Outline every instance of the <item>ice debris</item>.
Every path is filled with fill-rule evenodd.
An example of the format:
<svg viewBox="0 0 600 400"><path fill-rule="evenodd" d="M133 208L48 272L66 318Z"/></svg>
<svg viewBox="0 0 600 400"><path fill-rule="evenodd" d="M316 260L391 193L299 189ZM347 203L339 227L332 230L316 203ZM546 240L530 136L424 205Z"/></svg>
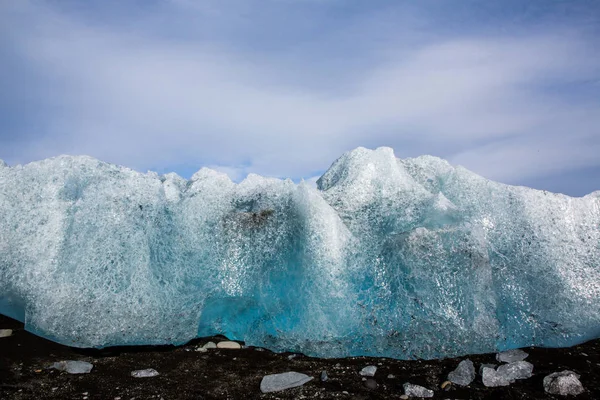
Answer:
<svg viewBox="0 0 600 400"><path fill-rule="evenodd" d="M475 379L476 375L475 369L474 365L472 361L467 359L461 361L455 370L451 371L448 375L448 380L451 382L461 386L468 386Z"/></svg>
<svg viewBox="0 0 600 400"><path fill-rule="evenodd" d="M529 354L520 349L512 349L507 351L496 354L497 361L502 362L508 363L525 360Z"/></svg>
<svg viewBox="0 0 600 400"><path fill-rule="evenodd" d="M66 361L61 361L53 363L51 367L55 369L60 371L64 371L70 374L85 374L90 373L93 368L93 364L87 362L81 361L68 360Z"/></svg>
<svg viewBox="0 0 600 400"><path fill-rule="evenodd" d="M306 383L312 380L313 378L304 374L292 371L278 374L267 375L263 377L260 386L260 390L264 393L275 392L304 385Z"/></svg>
<svg viewBox="0 0 600 400"><path fill-rule="evenodd" d="M359 373L362 376L373 377L375 374L377 370L377 367L372 365L371 365L363 368L362 369Z"/></svg>
<svg viewBox="0 0 600 400"><path fill-rule="evenodd" d="M63 156L23 165L0 167L0 313L24 321L27 330L70 346L89 347L169 343L182 344L196 337L222 334L233 340L244 340L247 345L324 357L340 357L365 355L404 358L434 358L500 351L523 346L570 346L596 337L600 323L600 194L577 198L493 182L433 156L399 160L388 147L375 150L359 148L340 157L318 181L316 190L308 184L250 175L238 185L221 173L204 168L187 180L173 174L141 173L86 157Z"/></svg>
<svg viewBox="0 0 600 400"><path fill-rule="evenodd" d="M521 379L527 379L531 377L533 372L533 365L526 361L517 361L506 364L501 365L496 369L497 373L503 376L512 383L513 381Z"/></svg>
<svg viewBox="0 0 600 400"><path fill-rule="evenodd" d="M526 361L517 361L510 363L501 365L496 369L484 366L482 368L482 381L484 385L489 387L506 386L512 383L516 380L523 379L529 379L532 375L533 369L533 365Z"/></svg>
<svg viewBox="0 0 600 400"><path fill-rule="evenodd" d="M511 381L507 379L505 375L498 373L494 368L484 367L482 373L482 383L487 387L493 387L506 386L510 385Z"/></svg>
<svg viewBox="0 0 600 400"><path fill-rule="evenodd" d="M543 378L543 382L544 390L551 394L556 394L565 396L572 395L580 395L585 390L579 380L580 376L572 371L564 370L564 371L553 373Z"/></svg>
<svg viewBox="0 0 600 400"><path fill-rule="evenodd" d="M433 391L422 386L409 383L404 383L403 387L405 396L406 395L409 397L417 397L430 398L434 396L434 392Z"/></svg>
<svg viewBox="0 0 600 400"><path fill-rule="evenodd" d="M487 367L495 370L495 368L498 366L494 364L484 363L485 364L481 364L479 370L479 375L483 375L483 369Z"/></svg>
<svg viewBox="0 0 600 400"><path fill-rule="evenodd" d="M141 370L135 370L131 372L131 376L137 378L144 378L155 377L159 375L159 372L154 369L145 369Z"/></svg>

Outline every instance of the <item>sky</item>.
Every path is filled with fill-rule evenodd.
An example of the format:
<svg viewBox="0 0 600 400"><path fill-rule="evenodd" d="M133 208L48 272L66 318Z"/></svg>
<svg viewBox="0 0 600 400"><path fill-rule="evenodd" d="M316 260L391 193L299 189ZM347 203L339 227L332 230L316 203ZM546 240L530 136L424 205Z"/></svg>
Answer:
<svg viewBox="0 0 600 400"><path fill-rule="evenodd" d="M355 147L392 147L400 159L431 153L493 180L579 196L600 189L600 1L516 0L488 1L454 0L387 1L373 0L89 0L0 0L0 158L12 166L62 154L87 155L142 171L175 172L187 178L203 166L223 171L237 182L250 173L283 178L314 180L338 157Z"/></svg>

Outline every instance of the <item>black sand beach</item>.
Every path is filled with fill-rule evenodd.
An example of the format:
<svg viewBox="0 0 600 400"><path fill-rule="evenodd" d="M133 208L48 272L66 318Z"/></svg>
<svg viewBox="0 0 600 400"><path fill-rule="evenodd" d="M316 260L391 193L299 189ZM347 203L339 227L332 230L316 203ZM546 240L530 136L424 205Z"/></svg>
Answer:
<svg viewBox="0 0 600 400"><path fill-rule="evenodd" d="M163 399L359 399L399 399L403 394L402 383L409 382L434 389L436 399L557 399L565 397L544 393L542 381L546 375L567 369L580 374L585 391L575 398L579 400L600 399L600 340L595 340L575 347L559 349L527 348L528 361L534 365L533 378L517 381L508 387L488 388L482 384L480 376L468 387L463 388L452 385L446 392L439 387L462 359L470 358L478 371L480 363L496 363L494 354L476 355L452 359L425 361L405 361L383 358L359 357L340 359L318 359L290 353L277 354L266 350L247 347L239 350L213 349L203 353L194 349L210 340L219 341L222 337L198 339L180 347L166 346L117 347L100 350L78 349L60 345L38 337L25 331L21 323L0 315L0 329L13 329L13 336L0 338L0 399L77 399L81 400L104 399L120 400ZM303 386L275 393L262 394L259 387L263 375L294 371L304 373L315 378ZM90 362L95 366L90 374L72 375L49 368L52 363L62 360L78 360ZM377 384L375 389L367 388L358 371L370 364L378 367L374 378ZM151 368L159 372L160 376L149 378L133 378L130 371ZM329 379L324 383L318 378L322 371L327 371Z"/></svg>

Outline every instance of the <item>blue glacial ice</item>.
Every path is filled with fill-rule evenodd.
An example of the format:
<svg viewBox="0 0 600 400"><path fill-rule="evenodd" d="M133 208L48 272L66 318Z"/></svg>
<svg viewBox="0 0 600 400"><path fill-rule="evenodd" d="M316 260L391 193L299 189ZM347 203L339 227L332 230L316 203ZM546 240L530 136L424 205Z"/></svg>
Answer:
<svg viewBox="0 0 600 400"><path fill-rule="evenodd" d="M12 168L0 162L0 313L22 320L29 331L68 345L86 347L139 344L183 343L195 337L220 333L248 344L327 357L369 355L403 358L433 358L511 349L526 346L567 346L600 336L600 191L581 198L495 183L433 156L397 160L389 147L372 150L359 148L340 157L319 180L316 189L308 184L251 175L237 185L224 174L202 168L188 181L174 174L140 173L91 158L62 156Z"/></svg>

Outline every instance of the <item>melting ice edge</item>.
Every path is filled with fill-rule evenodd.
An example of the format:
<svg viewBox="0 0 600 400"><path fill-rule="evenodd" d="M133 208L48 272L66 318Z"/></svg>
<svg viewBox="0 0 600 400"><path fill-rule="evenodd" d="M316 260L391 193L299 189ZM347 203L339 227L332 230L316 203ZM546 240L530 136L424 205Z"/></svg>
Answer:
<svg viewBox="0 0 600 400"><path fill-rule="evenodd" d="M494 351L526 346L568 346L600 336L600 191L578 198L489 181L463 168L431 156L397 160L389 147L372 150L359 148L340 157L318 181L318 190L307 184L250 175L238 185L223 174L203 168L188 181L174 174L141 173L86 157L63 156L11 168L0 161L0 313L22 320L28 330L64 344L83 347L141 344L183 343L195 337L220 333L248 344L324 357L367 355L400 358L436 358Z"/></svg>

